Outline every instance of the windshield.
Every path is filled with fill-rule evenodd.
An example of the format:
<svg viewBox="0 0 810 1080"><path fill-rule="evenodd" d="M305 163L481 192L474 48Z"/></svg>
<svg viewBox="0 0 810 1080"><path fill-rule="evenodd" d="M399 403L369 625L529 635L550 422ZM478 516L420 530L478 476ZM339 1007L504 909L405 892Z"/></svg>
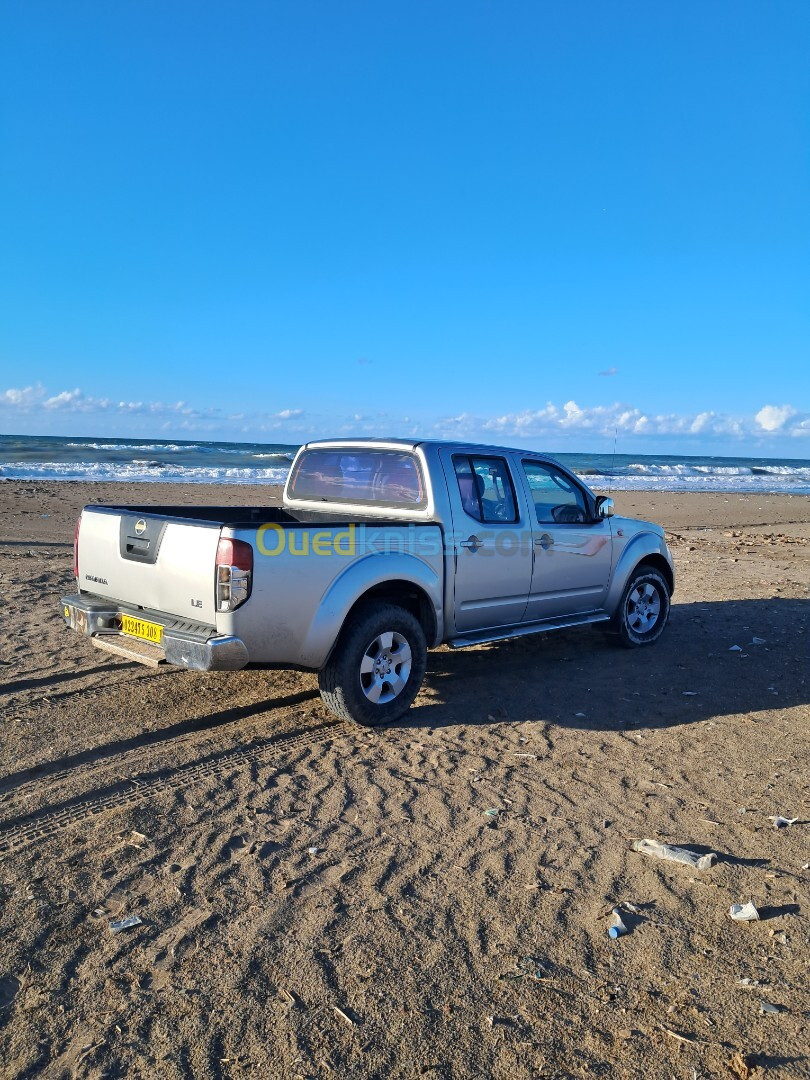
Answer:
<svg viewBox="0 0 810 1080"><path fill-rule="evenodd" d="M312 501L346 502L394 507L420 508L426 505L425 490L418 462L412 454L405 452L356 448L342 450L310 449L301 454L290 478L287 494L288 498Z"/></svg>

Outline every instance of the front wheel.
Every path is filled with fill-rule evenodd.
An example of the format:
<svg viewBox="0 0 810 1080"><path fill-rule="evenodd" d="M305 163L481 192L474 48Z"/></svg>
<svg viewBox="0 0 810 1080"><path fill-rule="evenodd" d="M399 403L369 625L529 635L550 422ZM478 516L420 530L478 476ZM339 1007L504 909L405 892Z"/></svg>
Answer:
<svg viewBox="0 0 810 1080"><path fill-rule="evenodd" d="M613 619L611 629L615 630L622 645L629 648L634 648L653 644L661 636L668 620L670 609L670 589L661 573L649 566L641 566L634 572L625 588L619 607Z"/></svg>
<svg viewBox="0 0 810 1080"><path fill-rule="evenodd" d="M427 649L424 631L418 620L406 609L390 604L364 606L349 618L329 659L319 673L319 687L322 699L329 711L343 719L350 719L365 726L378 726L398 719L410 708L421 686L426 669Z"/></svg>

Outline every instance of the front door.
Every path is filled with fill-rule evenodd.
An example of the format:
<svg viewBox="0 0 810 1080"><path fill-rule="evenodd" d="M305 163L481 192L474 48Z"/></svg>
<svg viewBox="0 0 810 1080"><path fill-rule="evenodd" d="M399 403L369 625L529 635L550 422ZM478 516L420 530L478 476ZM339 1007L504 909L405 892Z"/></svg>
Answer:
<svg viewBox="0 0 810 1080"><path fill-rule="evenodd" d="M525 459L522 463L524 479L534 518L532 523L534 562L529 598L523 621L534 621L599 610L604 606L612 565L612 538L610 520L591 518L588 500L584 491L571 476L547 462Z"/></svg>
<svg viewBox="0 0 810 1080"><path fill-rule="evenodd" d="M520 622L526 609L532 572L532 550L530 526L522 519L524 499L518 499L506 457L454 452L442 448L441 457L448 484L453 520L455 630L461 634Z"/></svg>

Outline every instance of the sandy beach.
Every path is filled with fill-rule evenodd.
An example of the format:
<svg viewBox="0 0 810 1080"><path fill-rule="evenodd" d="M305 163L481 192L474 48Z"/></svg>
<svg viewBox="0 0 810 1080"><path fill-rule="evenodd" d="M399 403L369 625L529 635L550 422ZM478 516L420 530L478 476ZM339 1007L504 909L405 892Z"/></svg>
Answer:
<svg viewBox="0 0 810 1080"><path fill-rule="evenodd" d="M141 667L103 654L61 624L57 597L72 588L73 521L85 502L266 503L279 497L269 487L0 481L0 580L5 604L0 634L0 1069L1 1077L484 1077L737 1078L810 1076L810 881L808 731L810 704L810 497L616 492L617 512L663 522L679 572L670 627L653 649L624 652L596 631L569 632L429 655L426 685L405 721L375 732L336 722L320 705L315 674L283 671L208 674ZM702 872L632 851L640 836L718 853L718 865ZM734 923L728 906L752 900L762 914L759 922ZM611 910L621 903L629 934L610 940ZM136 927L114 934L112 918L140 917ZM799 820L777 830L773 815Z"/></svg>

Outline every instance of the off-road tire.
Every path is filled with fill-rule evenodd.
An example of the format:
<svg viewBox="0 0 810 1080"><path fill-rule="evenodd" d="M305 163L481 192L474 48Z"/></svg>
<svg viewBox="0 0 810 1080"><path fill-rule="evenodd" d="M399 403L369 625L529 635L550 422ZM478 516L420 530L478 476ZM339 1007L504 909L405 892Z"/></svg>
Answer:
<svg viewBox="0 0 810 1080"><path fill-rule="evenodd" d="M670 589L663 575L651 566L642 564L631 576L625 588L618 608L608 628L614 633L616 642L626 648L637 648L652 645L659 639L666 626L670 611ZM658 611L654 622L645 630L639 630L639 619L634 617L634 597L638 597L640 590L649 596L654 593L654 604L658 604Z"/></svg>
<svg viewBox="0 0 810 1080"><path fill-rule="evenodd" d="M319 687L322 700L329 711L341 719L352 720L364 726L379 726L392 722L407 712L419 692L426 670L427 648L424 631L420 623L409 611L395 604L368 604L360 608L348 619L328 660L319 673ZM376 640L389 632L405 640L410 650L410 669L404 686L392 700L382 703L371 701L364 690L361 680L361 663Z"/></svg>

